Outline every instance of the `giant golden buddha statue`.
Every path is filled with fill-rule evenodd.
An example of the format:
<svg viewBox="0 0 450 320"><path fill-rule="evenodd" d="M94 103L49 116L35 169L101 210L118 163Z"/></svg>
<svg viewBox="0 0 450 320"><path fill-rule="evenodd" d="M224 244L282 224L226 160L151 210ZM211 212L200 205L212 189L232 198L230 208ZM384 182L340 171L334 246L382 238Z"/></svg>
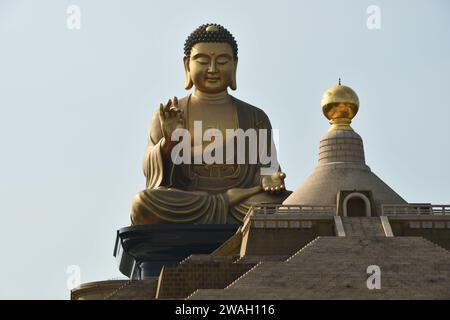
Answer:
<svg viewBox="0 0 450 320"><path fill-rule="evenodd" d="M271 124L266 114L260 109L236 98L228 93L228 88L236 91L237 44L234 38L228 30L217 24L206 24L199 27L189 35L185 43L184 50L185 90L194 88L192 93L180 100L175 97L159 107L153 115L148 135L148 144L144 160L143 168L146 179L146 189L137 194L133 201L131 219L132 225L166 223L182 223L215 224L240 223L251 205L266 203L281 203L290 193L285 190L284 175L279 168L271 132ZM200 157L214 143L216 148L211 153L215 161L206 161ZM237 143L238 137L228 136L230 132L247 134L244 139ZM262 161L263 152L274 161ZM176 135L177 130L188 134ZM179 162L180 158L193 161ZM243 154L245 161L237 159ZM180 146L188 147L181 152ZM251 140L252 130L256 133ZM224 148L231 144L232 148Z"/></svg>

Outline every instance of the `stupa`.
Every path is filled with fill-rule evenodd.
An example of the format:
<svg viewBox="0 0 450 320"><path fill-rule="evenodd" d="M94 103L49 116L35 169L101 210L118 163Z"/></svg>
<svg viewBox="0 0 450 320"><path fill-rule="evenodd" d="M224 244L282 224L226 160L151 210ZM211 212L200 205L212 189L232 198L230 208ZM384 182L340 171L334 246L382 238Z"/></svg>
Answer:
<svg viewBox="0 0 450 320"><path fill-rule="evenodd" d="M359 109L359 99L356 93L349 87L342 85L340 83L326 90L321 101L322 112L332 125L320 142L318 164L310 176L282 203L286 205L336 205L338 213L344 216L382 216L382 204L403 205L408 203L371 171L370 167L366 165L362 138L350 126L352 120L356 115Z"/></svg>

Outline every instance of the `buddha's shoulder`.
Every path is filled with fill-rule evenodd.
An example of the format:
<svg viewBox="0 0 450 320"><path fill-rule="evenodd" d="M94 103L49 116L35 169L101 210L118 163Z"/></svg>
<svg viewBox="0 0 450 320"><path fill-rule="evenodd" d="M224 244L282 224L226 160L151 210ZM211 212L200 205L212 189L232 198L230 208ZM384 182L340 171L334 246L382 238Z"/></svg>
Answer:
<svg viewBox="0 0 450 320"><path fill-rule="evenodd" d="M245 110L245 112L253 113L259 118L264 118L268 120L268 117L264 111L260 108L256 106L252 105L233 96L232 97L236 105L241 109Z"/></svg>

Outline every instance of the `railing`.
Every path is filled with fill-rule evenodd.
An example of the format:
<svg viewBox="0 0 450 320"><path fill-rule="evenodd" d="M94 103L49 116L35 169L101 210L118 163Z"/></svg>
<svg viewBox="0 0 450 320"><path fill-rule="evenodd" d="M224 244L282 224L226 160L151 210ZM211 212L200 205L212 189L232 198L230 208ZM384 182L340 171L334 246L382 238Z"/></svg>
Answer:
<svg viewBox="0 0 450 320"><path fill-rule="evenodd" d="M394 205L390 204L388 205L382 205L382 215L450 215L450 205L442 205L422 204L418 204Z"/></svg>
<svg viewBox="0 0 450 320"><path fill-rule="evenodd" d="M335 215L336 211L336 206L334 205L321 206L313 205L284 205L276 204L272 205L258 205L252 206L249 212L250 215L255 214L280 214L303 213L312 213L316 214L318 213Z"/></svg>

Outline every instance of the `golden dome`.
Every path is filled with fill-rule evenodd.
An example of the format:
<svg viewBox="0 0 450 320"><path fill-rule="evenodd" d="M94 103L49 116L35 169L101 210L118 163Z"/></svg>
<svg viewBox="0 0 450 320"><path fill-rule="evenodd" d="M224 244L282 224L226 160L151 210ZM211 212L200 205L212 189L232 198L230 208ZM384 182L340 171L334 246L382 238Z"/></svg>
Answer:
<svg viewBox="0 0 450 320"><path fill-rule="evenodd" d="M359 108L359 100L357 94L349 87L339 84L330 88L325 92L321 101L321 105L323 113L327 119L329 119L331 124L334 125L331 129L351 130L349 125L354 117L357 113Z"/></svg>

